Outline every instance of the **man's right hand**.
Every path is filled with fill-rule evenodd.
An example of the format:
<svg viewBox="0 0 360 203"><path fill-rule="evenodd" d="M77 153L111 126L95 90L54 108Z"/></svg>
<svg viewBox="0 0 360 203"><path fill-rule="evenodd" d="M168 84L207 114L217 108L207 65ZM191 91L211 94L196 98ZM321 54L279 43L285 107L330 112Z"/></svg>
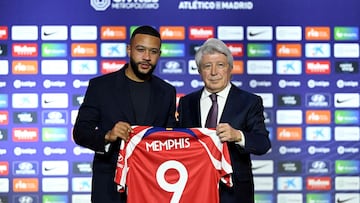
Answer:
<svg viewBox="0 0 360 203"><path fill-rule="evenodd" d="M133 132L130 124L125 122L120 121L115 124L115 125L105 136L105 141L108 142L113 142L117 140L118 138L122 139L126 141L129 139L129 135L132 131Z"/></svg>

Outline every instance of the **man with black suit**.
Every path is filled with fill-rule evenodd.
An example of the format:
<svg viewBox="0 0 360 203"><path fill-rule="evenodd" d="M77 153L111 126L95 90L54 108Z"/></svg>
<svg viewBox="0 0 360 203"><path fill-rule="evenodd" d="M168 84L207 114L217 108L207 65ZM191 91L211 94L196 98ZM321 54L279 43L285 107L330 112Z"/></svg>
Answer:
<svg viewBox="0 0 360 203"><path fill-rule="evenodd" d="M116 203L125 202L126 198L124 194L117 193L117 187L114 181L115 172L119 149L120 140L128 140L132 125L143 125L163 127L173 127L176 123L175 117L176 105L176 89L164 81L152 74L160 56L161 41L159 32L150 26L141 26L133 31L130 39L130 43L126 49L130 61L123 68L118 71L91 79L85 95L84 100L79 109L78 114L73 131L73 136L74 140L77 144L95 151L93 162L93 169L91 199L92 203Z"/></svg>
<svg viewBox="0 0 360 203"><path fill-rule="evenodd" d="M265 126L263 113L264 109L261 97L251 93L239 89L230 82L233 65L233 58L230 50L221 40L210 38L196 51L195 60L201 77L204 82L205 87L199 90L180 98L178 109L179 127L201 127L216 128L217 133L221 141L227 142L231 158L233 170L233 187L230 188L220 183L219 190L221 203L254 203L254 187L252 170L251 165L251 154L260 155L267 153L271 147L270 140ZM215 113L215 124L211 125L207 125L207 117L209 111ZM215 99L210 99L210 96Z"/></svg>

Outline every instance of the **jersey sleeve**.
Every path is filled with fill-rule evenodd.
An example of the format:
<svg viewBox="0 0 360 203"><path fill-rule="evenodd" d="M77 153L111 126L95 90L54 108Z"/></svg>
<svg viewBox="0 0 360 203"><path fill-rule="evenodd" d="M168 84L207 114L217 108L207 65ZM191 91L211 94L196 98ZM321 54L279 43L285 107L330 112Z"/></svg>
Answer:
<svg viewBox="0 0 360 203"><path fill-rule="evenodd" d="M116 167L114 180L117 185L117 188L118 192L125 192L126 177L127 175L128 169L127 164L127 160L125 160L126 146L126 144L124 140L122 140L120 146L117 163Z"/></svg>

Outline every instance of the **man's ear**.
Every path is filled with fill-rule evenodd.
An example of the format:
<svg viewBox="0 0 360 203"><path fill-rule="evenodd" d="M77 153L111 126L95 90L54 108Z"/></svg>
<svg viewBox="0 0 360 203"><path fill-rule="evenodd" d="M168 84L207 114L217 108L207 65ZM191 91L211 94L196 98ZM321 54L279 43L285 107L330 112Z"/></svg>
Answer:
<svg viewBox="0 0 360 203"><path fill-rule="evenodd" d="M131 53L130 55L131 51L131 46L128 44L126 47L127 56L130 57Z"/></svg>

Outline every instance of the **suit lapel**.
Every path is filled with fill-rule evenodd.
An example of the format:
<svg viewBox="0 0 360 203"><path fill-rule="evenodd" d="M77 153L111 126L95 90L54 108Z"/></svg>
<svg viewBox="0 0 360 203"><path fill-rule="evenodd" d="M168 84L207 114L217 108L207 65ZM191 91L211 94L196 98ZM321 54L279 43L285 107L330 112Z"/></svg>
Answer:
<svg viewBox="0 0 360 203"><path fill-rule="evenodd" d="M194 105L190 105L191 113L191 118L195 124L195 126L201 127L201 119L200 102L201 96L203 89L199 90L201 91L196 92L192 98L189 104L193 104Z"/></svg>
<svg viewBox="0 0 360 203"><path fill-rule="evenodd" d="M232 85L224 107L223 112L220 119L220 122L229 122L228 119L229 118L233 118L233 115L231 115L237 112L234 112L232 107L241 105L239 100L237 99L240 95L240 92L236 91L239 90L234 86Z"/></svg>

